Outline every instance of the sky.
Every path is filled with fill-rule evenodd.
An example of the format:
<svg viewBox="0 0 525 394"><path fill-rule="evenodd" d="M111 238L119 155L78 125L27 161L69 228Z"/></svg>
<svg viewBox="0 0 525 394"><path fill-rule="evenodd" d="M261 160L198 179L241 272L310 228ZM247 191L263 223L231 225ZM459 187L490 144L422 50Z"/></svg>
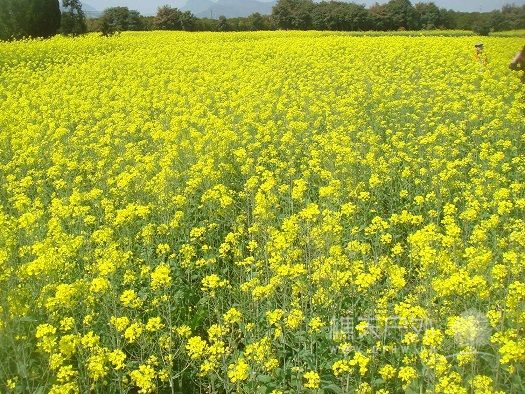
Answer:
<svg viewBox="0 0 525 394"><path fill-rule="evenodd" d="M119 6L125 6L139 11L144 14L150 14L154 13L157 7L166 4L176 7L183 7L187 0L83 0L83 2L92 6L97 10L101 11L108 7ZM513 3L517 5L521 5L525 4L525 0L436 0L432 1L438 6L459 11L490 11L495 9L499 9L506 4ZM377 2L374 0L355 0L356 3L369 5ZM385 0L377 0L380 3L385 3ZM420 0L412 0L413 4ZM261 1L269 1L267 0L258 0Z"/></svg>

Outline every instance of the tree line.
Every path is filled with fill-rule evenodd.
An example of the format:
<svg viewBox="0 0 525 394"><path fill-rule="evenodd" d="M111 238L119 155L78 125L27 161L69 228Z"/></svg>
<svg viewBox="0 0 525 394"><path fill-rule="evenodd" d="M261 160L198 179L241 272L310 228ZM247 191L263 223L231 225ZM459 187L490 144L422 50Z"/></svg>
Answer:
<svg viewBox="0 0 525 394"><path fill-rule="evenodd" d="M525 6L506 5L500 10L482 13L478 12L459 12L438 7L433 3L419 2L414 5L408 0L391 0L384 4L376 4L367 9L364 5L340 1L279 0L274 7L271 15L263 15L255 13L247 17L235 18L228 18L221 16L217 19L197 18L188 11L184 12L168 6L159 7L156 17L141 17L137 11L131 11L125 7L116 7L107 10L101 18L91 21L90 28L94 31L102 31L109 21L118 31L124 25L133 27L122 30L156 30L160 29L171 30L204 31L244 31L285 29L308 30L362 31L375 30L381 31L447 29L472 30L479 34L485 35L492 31L525 29Z"/></svg>
<svg viewBox="0 0 525 394"><path fill-rule="evenodd" d="M485 35L492 31L525 29L525 6L506 5L500 10L482 13L478 12L459 12L438 7L433 3L419 2L414 5L408 0L391 0L384 4L376 4L367 9L364 5L340 1L279 0L274 7L271 15L263 15L255 13L247 17L229 18L221 16L217 19L197 18L189 11L184 12L178 9L167 6L159 7L156 17L143 17L136 11L130 10L126 7L116 7L107 9L101 17L90 21L90 30L106 33L127 30L175 30L198 31L244 31L285 29L296 30L366 31L371 30L383 31L402 30L454 29L463 30L472 30L479 34Z"/></svg>
<svg viewBox="0 0 525 394"><path fill-rule="evenodd" d="M247 17L235 18L227 18L221 15L218 19L198 18L190 12L167 6L159 7L156 16L146 17L127 7L112 7L105 10L101 17L87 20L83 12L80 0L62 0L62 10L58 0L0 0L0 39L15 39L23 37L48 37L58 33L69 35L83 34L87 31L98 31L105 35L109 35L122 31L165 30L206 31L244 31L284 29L297 30L367 31L448 29L471 30L479 34L485 35L492 31L525 29L525 6L506 5L500 10L489 12L458 12L437 7L433 2L427 3L420 2L413 5L410 0L391 0L384 4L376 4L368 8L363 5L341 1L279 0L273 8L271 16L255 13Z"/></svg>

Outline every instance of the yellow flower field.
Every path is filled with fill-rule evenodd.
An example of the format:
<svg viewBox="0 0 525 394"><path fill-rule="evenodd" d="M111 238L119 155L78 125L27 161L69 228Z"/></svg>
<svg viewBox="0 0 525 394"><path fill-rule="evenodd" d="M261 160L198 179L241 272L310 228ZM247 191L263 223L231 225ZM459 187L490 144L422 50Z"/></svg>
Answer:
<svg viewBox="0 0 525 394"><path fill-rule="evenodd" d="M110 39L91 35L82 38L0 43L0 393L379 393L516 393L525 391L525 88L506 64L523 44L520 38L484 38L487 64L476 61L472 49L479 37L351 37L342 33L302 32L210 33L126 33Z"/></svg>

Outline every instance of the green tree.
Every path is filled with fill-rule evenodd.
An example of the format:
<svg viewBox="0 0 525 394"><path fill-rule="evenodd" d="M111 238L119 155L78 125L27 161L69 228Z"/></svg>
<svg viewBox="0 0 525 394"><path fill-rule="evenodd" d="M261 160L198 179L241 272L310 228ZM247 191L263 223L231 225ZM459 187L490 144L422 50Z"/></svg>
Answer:
<svg viewBox="0 0 525 394"><path fill-rule="evenodd" d="M61 30L62 34L76 36L87 32L87 27L86 18L84 13L82 9L82 4L80 0L62 0L62 4L65 11L62 12L62 17Z"/></svg>
<svg viewBox="0 0 525 394"><path fill-rule="evenodd" d="M278 1L272 10L272 16L279 28L284 29L297 29L306 30L312 28L312 12L314 5L312 0L278 0Z"/></svg>
<svg viewBox="0 0 525 394"><path fill-rule="evenodd" d="M31 9L29 21L29 35L36 37L49 37L55 35L60 28L61 20L61 13L58 0L31 0Z"/></svg>
<svg viewBox="0 0 525 394"><path fill-rule="evenodd" d="M418 28L428 30L437 28L443 25L441 11L434 3L430 2L431 3L417 3L414 8L416 12L418 23Z"/></svg>
<svg viewBox="0 0 525 394"><path fill-rule="evenodd" d="M375 30L383 31L392 29L390 17L389 17L386 6L385 4L379 4L377 3L372 6L369 9L370 16L371 20L372 29Z"/></svg>
<svg viewBox="0 0 525 394"><path fill-rule="evenodd" d="M216 19L206 18L198 18L196 24L196 30L201 31L217 31L217 28L218 22Z"/></svg>
<svg viewBox="0 0 525 394"><path fill-rule="evenodd" d="M29 37L49 37L55 35L60 26L61 16L58 0L0 0L0 39L20 38L25 36Z"/></svg>
<svg viewBox="0 0 525 394"><path fill-rule="evenodd" d="M482 18L474 23L472 26L472 31L478 35L483 36L488 36L491 30L490 21L486 18Z"/></svg>
<svg viewBox="0 0 525 394"><path fill-rule="evenodd" d="M457 27L457 22L454 16L454 11L445 9L446 8L440 8L440 16L441 24L438 28L451 29L456 29Z"/></svg>
<svg viewBox="0 0 525 394"><path fill-rule="evenodd" d="M391 0L385 5L385 9L389 24L389 29L397 30L402 28L410 30L417 29L418 25L417 18L417 14L415 9L409 0Z"/></svg>
<svg viewBox="0 0 525 394"><path fill-rule="evenodd" d="M0 40L4 40L8 38L9 38L9 34L11 30L10 26L9 25L9 15L7 11L7 0L0 0Z"/></svg>
<svg viewBox="0 0 525 394"><path fill-rule="evenodd" d="M459 12L450 10L448 14L450 18L454 21L453 23L455 28L462 30L473 30L474 26L484 24L488 24L487 21L486 14L478 12Z"/></svg>
<svg viewBox="0 0 525 394"><path fill-rule="evenodd" d="M110 36L116 33L117 32L115 28L109 19L109 18L102 16L99 21L99 30L102 34L104 36Z"/></svg>
<svg viewBox="0 0 525 394"><path fill-rule="evenodd" d="M229 31L230 29L231 28L228 20L225 16L221 15L218 20L217 29L219 31Z"/></svg>
<svg viewBox="0 0 525 394"><path fill-rule="evenodd" d="M155 20L155 27L160 30L182 30L182 26L181 19L183 13L177 8L173 8L167 5L158 8L157 13Z"/></svg>
<svg viewBox="0 0 525 394"><path fill-rule="evenodd" d="M196 30L197 20L197 18L189 11L184 11L181 16L181 20L182 30L187 31L192 31Z"/></svg>
<svg viewBox="0 0 525 394"><path fill-rule="evenodd" d="M508 24L507 29L525 29L525 5L520 6L510 5L506 5L501 8L501 13L505 21Z"/></svg>
<svg viewBox="0 0 525 394"><path fill-rule="evenodd" d="M362 5L337 1L324 2L324 1L314 5L312 13L312 20L313 28L317 30L330 30L349 31L366 30L371 27L371 22L370 15L367 9Z"/></svg>
<svg viewBox="0 0 525 394"><path fill-rule="evenodd" d="M510 24L508 19L506 19L502 12L498 10L491 12L488 21L489 26L491 31L500 31L509 30L511 29Z"/></svg>
<svg viewBox="0 0 525 394"><path fill-rule="evenodd" d="M0 39L4 40L13 38L16 39L28 35L27 30L30 12L30 4L29 0L0 0Z"/></svg>
<svg viewBox="0 0 525 394"><path fill-rule="evenodd" d="M248 30L268 30L268 27L264 18L260 13L257 12L252 14L246 19L248 19L247 24L249 26Z"/></svg>
<svg viewBox="0 0 525 394"><path fill-rule="evenodd" d="M144 29L144 25L140 13L135 10L131 10L127 7L112 7L105 10L100 20L101 31L103 35L110 35L116 32L127 31L140 31Z"/></svg>

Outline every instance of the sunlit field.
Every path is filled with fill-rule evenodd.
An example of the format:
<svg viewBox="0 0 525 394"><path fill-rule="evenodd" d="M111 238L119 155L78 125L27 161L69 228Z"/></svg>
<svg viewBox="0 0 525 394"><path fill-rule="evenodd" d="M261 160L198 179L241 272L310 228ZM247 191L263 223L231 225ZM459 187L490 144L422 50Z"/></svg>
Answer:
<svg viewBox="0 0 525 394"><path fill-rule="evenodd" d="M108 39L94 35L76 39L61 38L0 44L0 393L383 393L521 393L525 392L525 89L507 63L524 44L521 38L439 37L351 37L343 33L303 32L231 33L151 33L125 33ZM484 41L487 62L474 59L474 43Z"/></svg>
<svg viewBox="0 0 525 394"><path fill-rule="evenodd" d="M525 36L525 29L523 30L513 30L507 31L495 32L491 33L491 36L508 37L512 37L512 36L516 37L520 37L524 38Z"/></svg>
<svg viewBox="0 0 525 394"><path fill-rule="evenodd" d="M475 36L474 32L467 30L401 30L397 31L354 31L342 33L351 36L396 36L423 36L427 37L434 36L450 37L469 36ZM503 32L500 32L510 35L514 36L520 32L519 30Z"/></svg>

